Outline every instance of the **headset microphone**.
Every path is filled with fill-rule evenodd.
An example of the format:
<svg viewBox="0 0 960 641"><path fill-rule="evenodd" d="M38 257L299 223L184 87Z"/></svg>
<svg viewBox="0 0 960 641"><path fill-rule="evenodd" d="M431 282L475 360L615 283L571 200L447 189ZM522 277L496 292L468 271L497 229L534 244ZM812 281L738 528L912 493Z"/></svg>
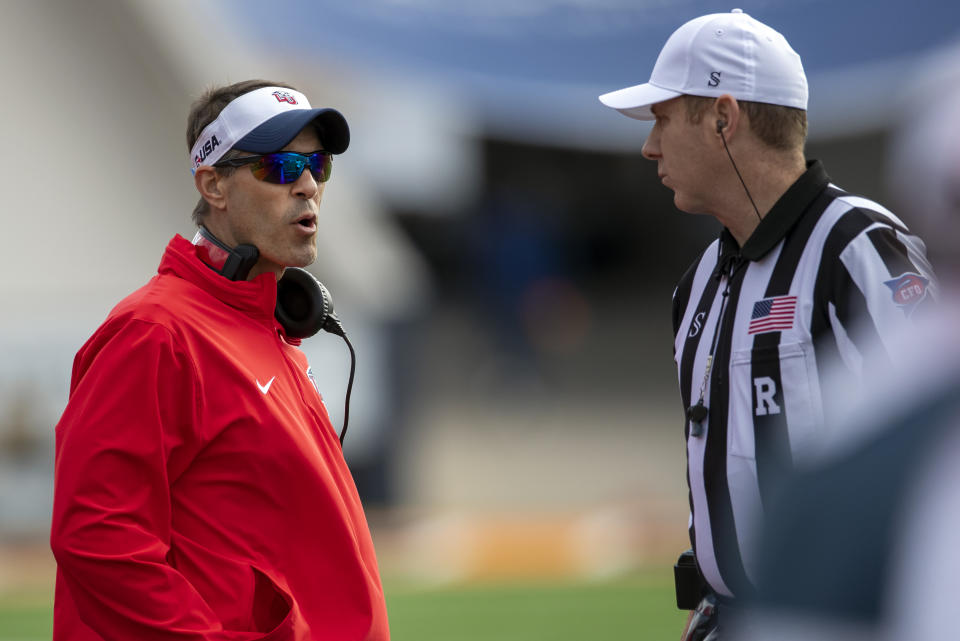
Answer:
<svg viewBox="0 0 960 641"><path fill-rule="evenodd" d="M259 258L259 250L254 245L242 244L231 248L217 238L201 224L192 242L203 250L203 258L205 263L220 274L232 281L246 280L252 268L257 262Z"/></svg>

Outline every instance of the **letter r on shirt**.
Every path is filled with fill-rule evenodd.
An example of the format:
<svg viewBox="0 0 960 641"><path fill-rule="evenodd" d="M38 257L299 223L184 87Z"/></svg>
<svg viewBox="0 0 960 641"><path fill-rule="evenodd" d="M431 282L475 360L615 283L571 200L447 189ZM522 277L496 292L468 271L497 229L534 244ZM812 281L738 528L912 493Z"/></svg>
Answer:
<svg viewBox="0 0 960 641"><path fill-rule="evenodd" d="M755 413L756 416L764 416L770 414L778 414L782 411L780 407L774 400L777 390L775 381L772 378L765 376L754 378L753 382L755 389L756 404Z"/></svg>

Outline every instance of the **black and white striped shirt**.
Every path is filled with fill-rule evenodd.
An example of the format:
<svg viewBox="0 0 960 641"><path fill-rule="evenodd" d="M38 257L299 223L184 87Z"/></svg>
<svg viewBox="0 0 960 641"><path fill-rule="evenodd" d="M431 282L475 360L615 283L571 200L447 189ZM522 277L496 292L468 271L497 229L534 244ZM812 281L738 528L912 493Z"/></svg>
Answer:
<svg viewBox="0 0 960 641"><path fill-rule="evenodd" d="M889 352L869 348L907 322L915 309L936 297L936 284L921 241L910 233L898 218L877 203L845 192L831 184L821 164L815 161L777 202L741 249L727 230L694 263L678 284L673 300L674 350L684 408L701 400L709 410L701 424L688 420L685 426L690 507L689 533L703 576L718 594L730 597L749 591L756 577L757 525L770 496L772 480L787 472L832 423L830 398L820 377L826 363L840 360L854 378L892 363Z"/></svg>

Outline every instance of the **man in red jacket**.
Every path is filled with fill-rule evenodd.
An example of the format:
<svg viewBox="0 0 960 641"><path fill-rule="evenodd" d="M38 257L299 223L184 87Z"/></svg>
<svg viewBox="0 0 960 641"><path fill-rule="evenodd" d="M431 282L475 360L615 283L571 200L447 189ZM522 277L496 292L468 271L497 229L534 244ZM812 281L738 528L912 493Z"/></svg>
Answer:
<svg viewBox="0 0 960 641"><path fill-rule="evenodd" d="M316 259L317 215L333 155L345 151L350 136L345 118L333 109L313 109L301 92L279 83L249 81L209 91L192 106L187 135L200 201L193 215L201 231L192 243L177 235L170 241L154 279L119 303L75 357L69 402L56 429L56 472L51 545L58 563L54 640L387 640L389 636L385 603L370 533L336 434L294 333L274 316L279 279L287 267L304 267Z"/></svg>

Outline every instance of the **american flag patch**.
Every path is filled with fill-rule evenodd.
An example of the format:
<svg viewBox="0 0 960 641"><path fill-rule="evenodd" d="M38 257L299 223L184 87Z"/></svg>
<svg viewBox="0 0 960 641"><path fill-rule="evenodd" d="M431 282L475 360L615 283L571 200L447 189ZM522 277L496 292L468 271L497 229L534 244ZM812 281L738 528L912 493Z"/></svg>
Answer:
<svg viewBox="0 0 960 641"><path fill-rule="evenodd" d="M787 330L793 327L797 300L797 296L782 296L778 297L768 298L755 302L747 334L753 334Z"/></svg>

